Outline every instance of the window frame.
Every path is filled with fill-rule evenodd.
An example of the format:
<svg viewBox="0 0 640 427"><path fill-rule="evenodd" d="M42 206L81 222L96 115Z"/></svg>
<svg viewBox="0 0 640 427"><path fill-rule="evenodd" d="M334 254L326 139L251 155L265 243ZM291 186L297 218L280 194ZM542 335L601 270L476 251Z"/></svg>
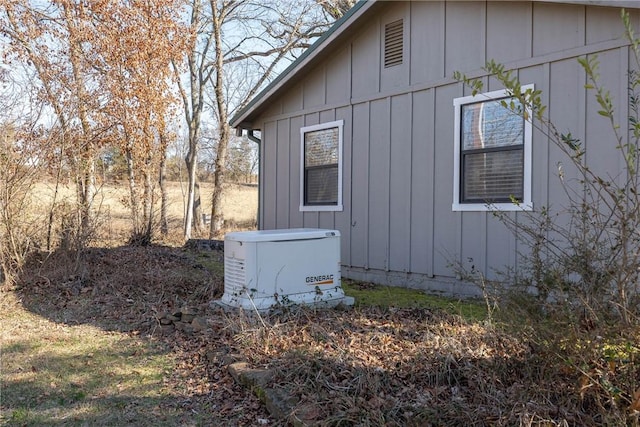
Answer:
<svg viewBox="0 0 640 427"><path fill-rule="evenodd" d="M512 94L508 90L505 89L467 96L453 99L454 109L454 141L453 196L452 211L533 211L532 192L532 116L530 108L525 106L528 119L524 119L523 158L523 200L517 203L509 202L461 202L462 162L461 134L462 130L461 115L462 106L482 102L511 98ZM535 89L533 84L520 86L522 92ZM512 148L506 148L502 150L493 150L498 151L514 150Z"/></svg>
<svg viewBox="0 0 640 427"><path fill-rule="evenodd" d="M301 127L300 132L300 199L299 210L303 212L320 211L343 211L343 134L344 120L338 120L309 126ZM311 132L324 130L338 127L338 182L337 203L329 205L315 205L305 205L305 198L305 134Z"/></svg>

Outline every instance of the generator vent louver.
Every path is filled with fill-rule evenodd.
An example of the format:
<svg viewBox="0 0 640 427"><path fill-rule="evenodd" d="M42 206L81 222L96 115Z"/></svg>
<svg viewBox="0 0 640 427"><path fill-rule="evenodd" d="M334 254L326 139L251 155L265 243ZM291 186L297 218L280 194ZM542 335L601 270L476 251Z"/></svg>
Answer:
<svg viewBox="0 0 640 427"><path fill-rule="evenodd" d="M225 286L229 286L231 288L235 291L242 291L244 286L246 282L245 275L245 264L244 260L230 257L225 257L224 261L225 275Z"/></svg>
<svg viewBox="0 0 640 427"><path fill-rule="evenodd" d="M403 64L403 28L404 28L402 19L385 25L384 42L384 64L385 68Z"/></svg>

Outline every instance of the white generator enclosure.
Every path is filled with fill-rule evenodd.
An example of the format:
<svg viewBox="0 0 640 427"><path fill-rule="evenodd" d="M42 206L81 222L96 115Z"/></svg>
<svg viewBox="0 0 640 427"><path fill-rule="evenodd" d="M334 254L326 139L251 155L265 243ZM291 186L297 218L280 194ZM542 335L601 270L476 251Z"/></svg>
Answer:
<svg viewBox="0 0 640 427"><path fill-rule="evenodd" d="M340 259L340 232L335 230L298 228L293 229L234 232L226 234L224 242L224 293L221 299L215 302L224 306L263 311L279 305L306 304L334 306L341 303L349 305L353 304L353 298L346 297L341 286Z"/></svg>

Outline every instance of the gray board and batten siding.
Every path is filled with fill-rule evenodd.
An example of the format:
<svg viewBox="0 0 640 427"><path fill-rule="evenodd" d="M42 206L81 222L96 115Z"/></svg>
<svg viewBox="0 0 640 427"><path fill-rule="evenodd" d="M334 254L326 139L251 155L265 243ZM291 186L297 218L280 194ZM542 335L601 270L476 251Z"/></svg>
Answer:
<svg viewBox="0 0 640 427"><path fill-rule="evenodd" d="M597 53L600 63L600 79L613 96L615 110L621 118L627 117L627 74L631 60L618 7L593 5L588 2L417 1L413 2L368 2L339 25L319 47L263 93L231 122L235 127L261 131L260 229L311 227L338 229L342 233L341 258L344 276L381 283L407 286L460 295L477 293L475 288L456 279L451 267L452 260L476 268L491 276L495 270L518 267L519 242L489 211L453 211L454 119L454 99L470 95L470 89L451 78L456 70L483 80L486 92L503 89L481 69L490 58L516 71L521 83L540 89L550 117L561 132L570 132L587 146L587 160L593 168L616 176L621 167L621 159L611 154L611 127L598 115L594 96L585 89L586 78L576 58ZM328 122L342 122L342 210L329 211L304 211L300 209L301 163L301 128ZM560 206L567 200L558 182L558 162L563 161L560 154L534 126L531 159L531 200L533 207ZM401 62L394 57L392 66L385 67L385 26L402 19ZM633 26L640 28L637 9L631 9ZM573 172L566 164L564 171L566 181L571 179ZM518 219L522 214L514 211L508 214Z"/></svg>

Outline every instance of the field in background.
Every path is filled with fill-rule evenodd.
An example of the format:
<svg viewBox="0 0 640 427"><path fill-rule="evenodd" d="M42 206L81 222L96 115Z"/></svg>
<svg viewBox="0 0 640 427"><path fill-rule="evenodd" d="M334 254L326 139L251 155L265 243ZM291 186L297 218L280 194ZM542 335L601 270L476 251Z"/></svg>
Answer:
<svg viewBox="0 0 640 427"><path fill-rule="evenodd" d="M131 227L130 220L130 212L128 207L129 191L126 181L118 184L105 184L100 187L95 206L99 213L98 218L98 236L101 243L117 244L127 240ZM256 184L228 184L223 203L223 211L225 218L225 231L255 229L256 225L258 202L258 189ZM171 236L181 236L186 200L186 183L170 182L168 186L169 198L168 214ZM49 210L56 193L55 183L47 182L41 182L36 185L33 198L34 205L40 216ZM66 203L70 205L74 202L74 185L61 185L57 190L56 205L60 206ZM203 205L203 214L211 215L211 200L213 188L213 183L200 183L200 189ZM158 189L156 209L156 220L159 220L160 197ZM195 237L208 237L208 232L204 236Z"/></svg>

